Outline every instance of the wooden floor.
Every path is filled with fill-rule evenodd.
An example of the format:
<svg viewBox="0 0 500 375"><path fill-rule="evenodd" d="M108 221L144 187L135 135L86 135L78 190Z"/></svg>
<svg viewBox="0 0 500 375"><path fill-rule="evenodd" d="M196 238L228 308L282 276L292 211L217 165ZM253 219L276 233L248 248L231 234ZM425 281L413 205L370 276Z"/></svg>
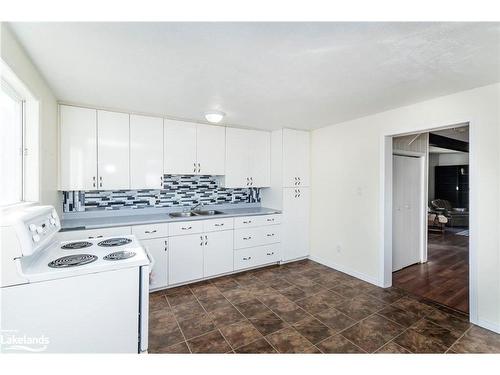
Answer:
<svg viewBox="0 0 500 375"><path fill-rule="evenodd" d="M452 308L468 313L469 309L469 260L468 243L469 237L460 235L450 232L440 233L430 232L428 239L428 262L407 267L393 274L393 285L409 292L429 299Z"/></svg>

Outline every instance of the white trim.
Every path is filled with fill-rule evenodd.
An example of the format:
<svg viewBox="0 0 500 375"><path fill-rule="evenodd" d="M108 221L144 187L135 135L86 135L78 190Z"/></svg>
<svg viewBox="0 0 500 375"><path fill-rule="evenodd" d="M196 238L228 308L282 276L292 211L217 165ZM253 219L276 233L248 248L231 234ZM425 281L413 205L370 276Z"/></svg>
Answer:
<svg viewBox="0 0 500 375"><path fill-rule="evenodd" d="M478 305L477 301L478 291L477 268L477 207L478 197L475 188L478 177L477 173L476 148L476 121L472 119L466 120L460 119L451 125L423 126L413 131L402 134L387 133L381 136L380 140L381 144L380 183L380 201L381 206L379 213L381 218L380 229L381 236L379 246L381 252L380 257L379 284L388 287L392 285L392 153L392 137L410 134L416 132L427 132L469 125L469 163L470 167L469 176L469 227L470 231L469 242L469 310L470 322L498 332L498 325L478 319Z"/></svg>
<svg viewBox="0 0 500 375"><path fill-rule="evenodd" d="M329 261L323 259L313 255L309 255L309 259L326 266L336 270L357 278L377 286L384 287L380 283L378 279L359 272L352 269L336 263Z"/></svg>
<svg viewBox="0 0 500 375"><path fill-rule="evenodd" d="M500 334L500 324L494 323L490 321L481 319L479 320L472 323L474 323L479 326L480 326L489 330ZM472 322L472 317L471 320Z"/></svg>

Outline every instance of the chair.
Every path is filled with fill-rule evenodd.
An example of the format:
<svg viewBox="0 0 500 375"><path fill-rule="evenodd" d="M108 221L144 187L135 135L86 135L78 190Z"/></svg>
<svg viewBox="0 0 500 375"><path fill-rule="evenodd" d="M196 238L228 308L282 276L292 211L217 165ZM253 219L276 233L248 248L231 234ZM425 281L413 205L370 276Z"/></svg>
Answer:
<svg viewBox="0 0 500 375"><path fill-rule="evenodd" d="M453 208L451 204L448 200L440 199L436 199L431 201L431 206L434 211L443 215L448 218L449 225L453 227L469 227L469 213L466 209L460 208Z"/></svg>

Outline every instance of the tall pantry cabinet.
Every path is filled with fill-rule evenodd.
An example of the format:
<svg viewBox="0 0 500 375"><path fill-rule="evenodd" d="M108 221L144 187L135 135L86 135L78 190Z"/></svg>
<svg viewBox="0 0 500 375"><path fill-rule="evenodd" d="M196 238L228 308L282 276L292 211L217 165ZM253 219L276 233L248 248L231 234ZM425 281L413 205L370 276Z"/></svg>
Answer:
<svg viewBox="0 0 500 375"><path fill-rule="evenodd" d="M282 221L282 258L285 262L309 256L310 191L310 132L288 129L273 131L271 137L271 189L262 189L262 199L263 205L283 210Z"/></svg>

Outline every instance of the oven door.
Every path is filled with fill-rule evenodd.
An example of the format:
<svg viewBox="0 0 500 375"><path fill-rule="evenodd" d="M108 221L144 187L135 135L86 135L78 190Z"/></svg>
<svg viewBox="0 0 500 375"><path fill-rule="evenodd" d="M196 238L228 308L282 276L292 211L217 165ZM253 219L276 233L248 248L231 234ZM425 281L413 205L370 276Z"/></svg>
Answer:
<svg viewBox="0 0 500 375"><path fill-rule="evenodd" d="M149 265L140 267L140 298L139 309L140 307L139 316L139 353L143 352L147 352L148 346L148 332L149 310L149 289L150 267Z"/></svg>

